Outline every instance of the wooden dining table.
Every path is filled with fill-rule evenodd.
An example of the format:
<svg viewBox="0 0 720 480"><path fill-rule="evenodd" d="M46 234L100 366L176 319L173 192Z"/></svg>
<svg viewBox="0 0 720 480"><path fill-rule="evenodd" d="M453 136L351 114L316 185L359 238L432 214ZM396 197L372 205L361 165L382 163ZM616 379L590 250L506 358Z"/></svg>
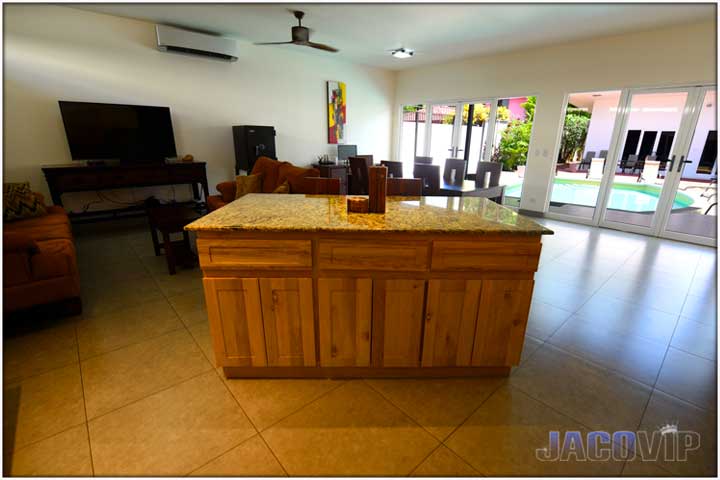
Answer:
<svg viewBox="0 0 720 480"><path fill-rule="evenodd" d="M455 184L447 182L441 179L439 190L439 195L454 196L463 196L468 193L475 191L476 185L474 180L465 180L460 184Z"/></svg>

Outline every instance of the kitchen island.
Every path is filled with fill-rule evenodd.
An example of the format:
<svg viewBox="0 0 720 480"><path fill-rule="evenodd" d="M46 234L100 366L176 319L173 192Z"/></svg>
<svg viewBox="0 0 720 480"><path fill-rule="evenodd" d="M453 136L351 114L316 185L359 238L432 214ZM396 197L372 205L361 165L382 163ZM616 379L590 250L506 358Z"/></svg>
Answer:
<svg viewBox="0 0 720 480"><path fill-rule="evenodd" d="M536 270L541 249L541 235L553 232L533 221L484 198L460 197L388 197L386 214L347 213L345 196L249 194L186 226L186 230L195 231L216 363L228 377L464 376L505 375L520 361Z"/></svg>

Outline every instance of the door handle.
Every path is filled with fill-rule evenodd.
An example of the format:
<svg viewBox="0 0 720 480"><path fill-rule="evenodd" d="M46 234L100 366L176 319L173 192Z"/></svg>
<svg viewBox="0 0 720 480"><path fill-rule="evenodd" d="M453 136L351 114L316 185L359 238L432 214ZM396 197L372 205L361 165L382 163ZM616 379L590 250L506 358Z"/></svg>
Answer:
<svg viewBox="0 0 720 480"><path fill-rule="evenodd" d="M688 160L684 160L685 156L681 156L679 161L678 164L677 172L679 173L682 171L683 165L684 164L688 163L692 163L692 161Z"/></svg>
<svg viewBox="0 0 720 480"><path fill-rule="evenodd" d="M666 169L666 172L671 172L674 166L674 163L676 156L674 153L671 158L667 160L668 166Z"/></svg>

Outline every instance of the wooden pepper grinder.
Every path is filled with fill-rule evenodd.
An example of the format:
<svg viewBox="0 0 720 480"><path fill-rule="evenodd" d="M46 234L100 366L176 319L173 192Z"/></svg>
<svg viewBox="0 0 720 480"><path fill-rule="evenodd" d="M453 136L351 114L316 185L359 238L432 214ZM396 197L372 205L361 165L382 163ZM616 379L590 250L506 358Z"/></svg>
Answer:
<svg viewBox="0 0 720 480"><path fill-rule="evenodd" d="M368 168L369 213L385 213L386 209L387 181L386 183L388 170L386 166L373 166Z"/></svg>

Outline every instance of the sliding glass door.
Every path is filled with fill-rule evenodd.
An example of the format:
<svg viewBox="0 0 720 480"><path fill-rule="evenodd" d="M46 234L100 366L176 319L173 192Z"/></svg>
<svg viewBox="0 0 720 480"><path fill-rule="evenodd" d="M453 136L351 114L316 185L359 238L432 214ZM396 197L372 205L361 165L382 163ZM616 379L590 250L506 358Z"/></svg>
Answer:
<svg viewBox="0 0 720 480"><path fill-rule="evenodd" d="M643 91L631 92L623 123L620 146L609 160L608 167L612 178L607 195L602 225L618 227L640 233L652 233L658 222L658 213L662 211L665 189L684 147L684 138L689 127L691 108L691 89Z"/></svg>
<svg viewBox="0 0 720 480"><path fill-rule="evenodd" d="M717 144L716 87L692 87L645 90L630 90L626 101L620 111L621 126L616 135L615 147L611 152L606 163L599 196L603 208L595 214L599 225L622 230L711 245L716 244L717 186Z"/></svg>
<svg viewBox="0 0 720 480"><path fill-rule="evenodd" d="M665 219L661 235L670 238L712 245L716 237L718 200L717 195L717 98L716 87L707 87L700 92L699 101L696 105L695 117L691 120L694 124L687 153L682 161L676 162L671 190L673 199L670 210Z"/></svg>
<svg viewBox="0 0 720 480"><path fill-rule="evenodd" d="M549 210L560 218L579 219L585 223L591 222L595 215L604 169L605 161L611 148L616 128L618 107L621 101L622 91L611 91L586 92L569 94L567 101L560 146L551 191Z"/></svg>
<svg viewBox="0 0 720 480"><path fill-rule="evenodd" d="M403 162L404 172L411 172L416 157L430 157L432 163L443 168L447 158L463 159L466 163L466 178L473 179L479 161L498 162L503 164L500 185L505 186L505 205L519 207L534 117L535 96L486 99L455 102L422 103L403 106L399 158Z"/></svg>

